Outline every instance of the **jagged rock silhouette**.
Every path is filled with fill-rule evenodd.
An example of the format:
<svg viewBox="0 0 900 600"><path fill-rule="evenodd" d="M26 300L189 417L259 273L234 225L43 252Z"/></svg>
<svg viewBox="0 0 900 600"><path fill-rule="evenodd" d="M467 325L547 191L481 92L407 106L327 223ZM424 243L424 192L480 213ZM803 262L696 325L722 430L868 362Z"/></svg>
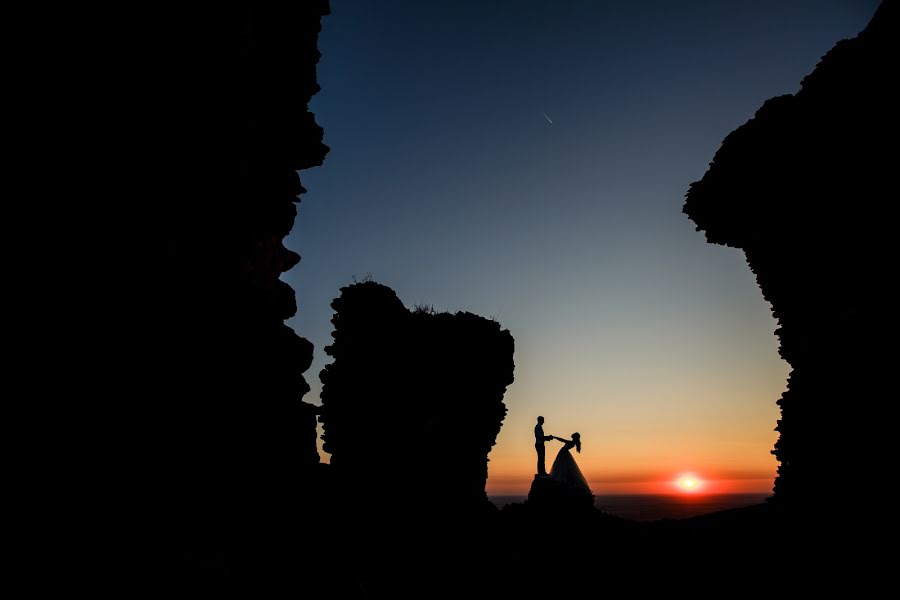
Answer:
<svg viewBox="0 0 900 600"><path fill-rule="evenodd" d="M485 491L488 457L507 411L502 397L514 378L514 338L496 322L467 312L437 313L427 309L407 310L390 288L372 281L345 286L333 304L334 341L325 351L334 359L320 374L323 383L321 417L325 450L330 453L334 476L359 489L381 489L387 479L394 489L390 502L415 494L428 499L429 510L451 506L455 512L488 507Z"/></svg>
<svg viewBox="0 0 900 600"><path fill-rule="evenodd" d="M564 593L595 590L597 565L626 585L654 575L661 592L698 566L732 584L768 571L772 541L782 531L773 506L662 527L622 523L594 511L561 517L520 506L484 518L452 519L466 508L483 508L487 457L504 417L503 392L513 379L513 339L497 324L466 313L451 315L407 311L389 289L373 284L350 286L336 303L334 361L322 374L326 447L333 455L333 469L318 464L313 406L302 404L312 347L283 324L297 309L293 293L278 277L300 259L281 244L296 215L295 199L303 190L296 171L320 164L327 150L307 104L316 91L317 36L328 2L311 0L275 8L241 4L169 15L149 53L165 54L158 69L165 84L150 97L166 143L150 168L151 200L142 209L153 235L146 240L152 268L141 273L144 311L133 311L128 299L112 299L135 325L140 353L119 358L141 377L123 377L120 402L132 411L111 414L124 437L137 429L141 452L120 462L137 475L141 510L127 513L126 532L141 551L149 549L152 580L189 579L202 587L167 586L166 593L273 598L284 592L337 597L426 596L450 590L457 596L523 597L560 592L555 574L576 574ZM893 372L880 357L889 297L886 280L893 263L891 221L881 216L892 188L893 142L896 137L896 3L886 3L866 32L831 52L797 95L768 102L757 118L727 140L706 177L691 189L686 210L714 242L742 247L779 319L783 355L795 368L782 404L778 497L788 498L819 493L834 472L877 471L889 421L873 414ZM367 496L367 504L332 493L332 474ZM376 510L396 503L419 509L418 522ZM781 544L774 560L791 559L794 548ZM852 571L808 563L829 574ZM837 555L830 545L820 555Z"/></svg>
<svg viewBox="0 0 900 600"><path fill-rule="evenodd" d="M170 145L148 169L159 174L159 195L146 209L147 220L155 224L155 268L146 278L153 300L151 347L160 348L146 382L153 408L144 414L153 424L152 468L146 481L167 563L183 570L185 576L227 583L232 593L246 583L255 595L297 576L305 547L300 541L310 532L309 490L317 488L316 409L301 400L309 388L303 374L312 361L312 345L283 323L298 310L293 291L280 277L301 259L282 244L294 222L298 197L303 191L297 171L320 165L327 151L321 130L306 106L319 88L316 81L317 41L322 16L330 12L327 0L312 0L275 7L257 7L241 3L196 14L188 9L169 15L166 30L159 33L159 58L169 86L157 109L168 113L165 125L173 129Z"/></svg>
<svg viewBox="0 0 900 600"><path fill-rule="evenodd" d="M711 243L742 248L765 298L772 304L782 356L792 367L787 390L779 401L781 417L776 428L781 434L773 451L780 462L774 500L816 506L836 475L861 480L883 477L880 460L886 455L887 422L877 415L878 398L893 384L884 358L879 358L887 323L893 320L885 280L895 270L894 225L885 215L896 185L896 146L900 100L896 85L898 42L897 2L885 1L864 31L856 38L839 42L804 80L798 93L769 99L750 121L727 136L703 178L690 186L684 210ZM848 496L863 498L855 488Z"/></svg>

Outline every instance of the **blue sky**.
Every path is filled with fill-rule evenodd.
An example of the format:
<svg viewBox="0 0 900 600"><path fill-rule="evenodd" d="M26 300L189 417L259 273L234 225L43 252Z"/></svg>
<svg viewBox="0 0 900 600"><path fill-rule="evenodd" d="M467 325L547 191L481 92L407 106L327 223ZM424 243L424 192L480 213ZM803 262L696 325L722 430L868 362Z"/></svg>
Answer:
<svg viewBox="0 0 900 600"><path fill-rule="evenodd" d="M580 461L594 487L614 491L616 479L651 479L681 468L772 481L776 407L788 370L777 354L776 325L739 250L710 246L680 211L688 185L701 177L725 135L750 118L766 98L794 91L834 42L859 33L878 6L876 1L505 2L465 0L422 2L332 0L332 15L323 19L318 76L322 90L310 103L331 149L324 166L300 173L307 192L287 243L304 260L283 278L298 291L299 314L288 323L316 345L316 360L306 376L314 390L304 399L318 404L318 375L330 337L331 302L341 287L366 274L395 289L408 307L420 301L450 311L466 310L497 318L516 338L516 381L506 393L509 414L491 459L491 487L495 491L518 489L518 473L527 482L533 474L531 428L536 414L547 416L547 432L565 436L578 428L586 445Z"/></svg>

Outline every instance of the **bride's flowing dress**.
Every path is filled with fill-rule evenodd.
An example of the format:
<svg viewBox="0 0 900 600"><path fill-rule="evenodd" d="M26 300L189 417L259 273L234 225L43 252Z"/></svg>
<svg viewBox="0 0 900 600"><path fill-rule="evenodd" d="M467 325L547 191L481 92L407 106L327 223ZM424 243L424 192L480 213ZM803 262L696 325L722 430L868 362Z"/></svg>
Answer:
<svg viewBox="0 0 900 600"><path fill-rule="evenodd" d="M570 451L575 446L574 442L566 442L559 451L552 466L550 474L550 478L560 482L576 490L591 493L588 483L578 466Z"/></svg>

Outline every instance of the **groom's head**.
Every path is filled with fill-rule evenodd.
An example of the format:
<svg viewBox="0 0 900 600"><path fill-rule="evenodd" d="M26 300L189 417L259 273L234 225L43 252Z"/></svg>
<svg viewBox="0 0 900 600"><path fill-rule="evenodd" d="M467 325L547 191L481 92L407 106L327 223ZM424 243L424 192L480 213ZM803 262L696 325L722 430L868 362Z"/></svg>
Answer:
<svg viewBox="0 0 900 600"><path fill-rule="evenodd" d="M538 416L537 419L537 423L539 424L543 424L544 422L544 417L542 416Z"/></svg>

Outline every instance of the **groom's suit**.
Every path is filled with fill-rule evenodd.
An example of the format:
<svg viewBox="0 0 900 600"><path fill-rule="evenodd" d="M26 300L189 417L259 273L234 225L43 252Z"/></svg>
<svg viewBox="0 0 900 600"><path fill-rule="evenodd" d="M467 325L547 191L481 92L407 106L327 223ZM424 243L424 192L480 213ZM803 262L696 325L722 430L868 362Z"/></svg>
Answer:
<svg viewBox="0 0 900 600"><path fill-rule="evenodd" d="M535 446L537 453L537 475L546 475L545 460L545 450L544 441L549 438L544 435L542 424L538 423L534 428L535 440Z"/></svg>

